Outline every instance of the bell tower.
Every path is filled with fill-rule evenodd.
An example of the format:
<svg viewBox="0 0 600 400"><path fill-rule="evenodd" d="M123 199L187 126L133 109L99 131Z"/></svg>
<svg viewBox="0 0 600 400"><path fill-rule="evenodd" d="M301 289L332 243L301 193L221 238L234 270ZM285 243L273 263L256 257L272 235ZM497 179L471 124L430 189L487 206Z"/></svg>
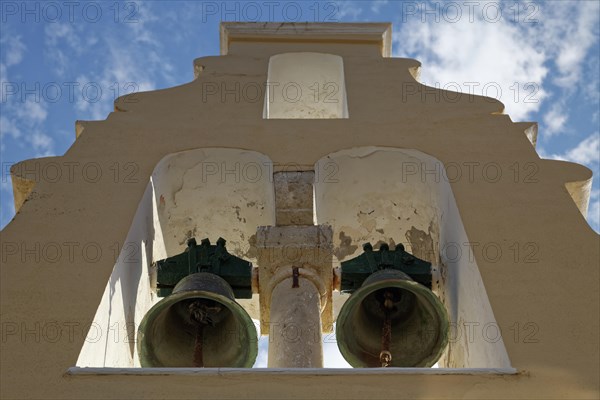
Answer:
<svg viewBox="0 0 600 400"><path fill-rule="evenodd" d="M75 143L63 156L21 161L11 169L17 215L1 233L2 398L282 398L416 398L511 398L544 397L598 398L599 392L600 239L585 222L592 172L579 164L541 159L535 151L537 124L511 121L498 100L468 94L452 93L418 83L419 61L391 57L391 24L221 23L221 55L194 60L195 80L179 87L123 96L115 101L115 110L103 121L77 121ZM323 344L334 334L342 355L354 369L323 369ZM268 369L253 369L259 337L253 321L269 336ZM41 166L62 171L54 182L40 180L32 171Z"/></svg>

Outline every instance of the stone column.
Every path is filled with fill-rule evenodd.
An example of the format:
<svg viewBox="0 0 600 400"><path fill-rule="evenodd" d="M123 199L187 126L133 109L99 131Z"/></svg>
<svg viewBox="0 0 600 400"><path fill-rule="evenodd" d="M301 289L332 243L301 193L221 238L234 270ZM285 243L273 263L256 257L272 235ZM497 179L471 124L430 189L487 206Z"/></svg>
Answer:
<svg viewBox="0 0 600 400"><path fill-rule="evenodd" d="M300 276L296 278L287 278L276 285L272 292L270 312L271 318L271 326L268 359L268 367L273 368L323 368L323 357L320 312L321 314L321 307L320 295L315 285L308 279Z"/></svg>
<svg viewBox="0 0 600 400"><path fill-rule="evenodd" d="M332 304L332 234L331 227L322 225L317 226L313 225L313 191L314 171L295 172L275 172L274 177L276 204L276 226L258 227L256 241L258 250L260 309L261 307L261 332L269 332L269 343L268 366L274 368L318 368L323 367L322 332L331 332L333 319Z"/></svg>
<svg viewBox="0 0 600 400"><path fill-rule="evenodd" d="M269 332L269 367L286 368L322 367L322 345L321 332L331 332L333 319L332 298L333 275L332 270L332 232L330 226L269 226L259 228L257 232L257 245L259 252L259 285L262 332Z"/></svg>

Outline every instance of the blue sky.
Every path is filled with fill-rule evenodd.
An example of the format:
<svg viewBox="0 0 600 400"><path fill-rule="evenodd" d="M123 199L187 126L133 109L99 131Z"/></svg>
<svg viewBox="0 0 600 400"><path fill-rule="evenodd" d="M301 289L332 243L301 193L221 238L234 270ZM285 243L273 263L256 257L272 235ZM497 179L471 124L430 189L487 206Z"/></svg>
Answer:
<svg viewBox="0 0 600 400"><path fill-rule="evenodd" d="M495 97L503 101L513 121L539 121L538 151L541 156L578 162L592 169L595 175L588 221L597 232L600 228L600 128L599 117L600 82L599 1L507 2L481 1L431 2L419 1L310 2L265 1L228 1L75 2L63 1L40 2L0 1L0 154L2 169L0 188L0 227L4 227L14 216L11 181L8 171L11 164L26 159L63 154L75 140L75 120L104 119L112 109L115 98L126 93L164 88L186 83L193 79L192 59L219 53L219 21L348 22L393 22L393 56L414 58L422 62L421 81L432 86ZM325 338L326 366L345 366L332 336ZM261 338L258 365L266 365L266 338Z"/></svg>
<svg viewBox="0 0 600 400"><path fill-rule="evenodd" d="M478 1L472 2L379 1L367 2L207 1L203 2L167 1L135 2L40 2L2 1L0 46L1 113L0 118L2 177L0 191L1 208L0 227L5 226L14 215L11 184L8 169L12 163L31 158L63 154L75 140L74 120L104 119L111 110L114 98L130 92L163 88L185 83L193 79L192 59L219 53L219 24L220 20L346 22L384 21L393 23L393 56L417 58L422 62L421 81L430 85L500 98L513 121L539 121L538 151L542 157L568 160L584 164L595 173L588 220L597 232L600 222L599 147L600 139L599 116L600 81L599 2L552 1L547 3Z"/></svg>

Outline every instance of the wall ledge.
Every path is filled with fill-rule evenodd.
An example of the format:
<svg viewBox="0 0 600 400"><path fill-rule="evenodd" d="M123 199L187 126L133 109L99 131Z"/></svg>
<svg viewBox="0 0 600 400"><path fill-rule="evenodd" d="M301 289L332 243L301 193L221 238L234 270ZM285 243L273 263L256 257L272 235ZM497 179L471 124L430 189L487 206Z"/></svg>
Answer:
<svg viewBox="0 0 600 400"><path fill-rule="evenodd" d="M366 369L340 368L292 368L288 369L268 368L100 368L70 367L65 375L70 377L95 375L96 376L124 375L143 376L170 375L187 376L260 375L278 375L295 376L310 375L314 376L371 375L381 376L386 375L515 375L519 372L513 368L370 368Z"/></svg>

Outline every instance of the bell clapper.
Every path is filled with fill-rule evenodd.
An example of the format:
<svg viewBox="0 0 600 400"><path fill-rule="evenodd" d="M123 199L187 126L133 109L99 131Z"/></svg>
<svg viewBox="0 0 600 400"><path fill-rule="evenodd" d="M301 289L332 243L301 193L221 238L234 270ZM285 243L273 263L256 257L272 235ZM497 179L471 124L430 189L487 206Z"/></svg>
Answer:
<svg viewBox="0 0 600 400"><path fill-rule="evenodd" d="M392 331L391 326L391 321L390 314L394 307L393 302L393 293L389 290L384 293L384 300L382 306L384 314L384 319L382 331L382 350L379 357L381 365L381 367L388 367L391 363L392 359L392 355L390 351L391 335Z"/></svg>
<svg viewBox="0 0 600 400"><path fill-rule="evenodd" d="M222 310L218 305L210 306L206 304L205 300L197 300L189 304L190 319L196 326L196 330L194 347L193 362L194 367L200 368L204 367L203 356L203 343L204 329L207 325L214 326L214 316Z"/></svg>
<svg viewBox="0 0 600 400"><path fill-rule="evenodd" d="M194 350L193 366L199 368L204 367L203 360L203 356L202 347L203 337L204 325L199 324L196 331Z"/></svg>

